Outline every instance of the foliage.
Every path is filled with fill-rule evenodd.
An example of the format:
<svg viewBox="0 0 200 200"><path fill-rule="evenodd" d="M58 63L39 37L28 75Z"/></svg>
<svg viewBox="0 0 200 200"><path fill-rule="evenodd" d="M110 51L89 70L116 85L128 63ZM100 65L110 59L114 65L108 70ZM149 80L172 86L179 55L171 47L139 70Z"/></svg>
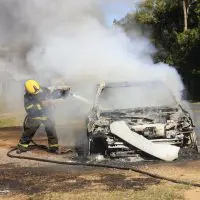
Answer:
<svg viewBox="0 0 200 200"><path fill-rule="evenodd" d="M147 33L151 30L150 38L153 43L158 49L154 56L154 61L159 62L161 61L177 67L178 68L183 71L196 71L200 70L200 60L198 57L200 54L200 1L189 0L188 25L188 29L184 32L184 23L183 0L145 0L139 7L135 13L130 13L122 20L116 23L122 26L127 32L131 31L134 27L134 23L136 22L139 24L143 34Z"/></svg>

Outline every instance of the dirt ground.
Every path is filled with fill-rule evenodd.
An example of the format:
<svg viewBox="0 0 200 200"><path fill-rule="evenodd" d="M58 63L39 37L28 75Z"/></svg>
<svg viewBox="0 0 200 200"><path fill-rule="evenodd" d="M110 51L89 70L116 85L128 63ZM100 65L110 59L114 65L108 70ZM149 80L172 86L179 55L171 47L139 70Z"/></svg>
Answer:
<svg viewBox="0 0 200 200"><path fill-rule="evenodd" d="M15 128L0 129L0 199L40 199L92 199L137 199L135 200L146 199L175 199L198 200L200 199L200 188L175 184L166 181L162 181L146 176L130 171L121 171L102 168L80 167L82 166L76 167L61 165L42 163L26 160L12 159L6 156L7 151L16 145L20 136L21 129L19 127ZM200 183L200 160L193 161L183 161L168 163L144 164L137 167L149 172L177 179ZM68 157L51 155L45 152L34 151L26 153L27 156L32 156L51 159L62 160L64 161L69 159ZM45 137L39 137L35 139L44 141Z"/></svg>

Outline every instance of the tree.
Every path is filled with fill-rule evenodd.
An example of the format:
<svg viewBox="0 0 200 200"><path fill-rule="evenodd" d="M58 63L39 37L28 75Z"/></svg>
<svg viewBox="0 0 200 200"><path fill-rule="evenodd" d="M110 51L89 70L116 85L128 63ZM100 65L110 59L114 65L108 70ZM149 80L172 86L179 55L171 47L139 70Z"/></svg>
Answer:
<svg viewBox="0 0 200 200"><path fill-rule="evenodd" d="M184 31L187 31L188 29L188 21L189 11L190 7L197 3L197 1L195 0L182 0L183 2L183 6L184 20Z"/></svg>
<svg viewBox="0 0 200 200"><path fill-rule="evenodd" d="M154 57L154 62L159 62L161 61L177 67L181 71L186 71L195 72L200 70L200 61L199 57L200 51L200 0L145 0L139 7L136 13L129 13L124 19L119 21L118 24L122 26L128 32L134 28L134 23L136 22L140 25L143 35L147 33L151 30L150 38L153 43L157 48L158 50Z"/></svg>
<svg viewBox="0 0 200 200"><path fill-rule="evenodd" d="M183 0L183 4L184 18L184 30L185 32L188 28L188 19L189 5L189 0Z"/></svg>

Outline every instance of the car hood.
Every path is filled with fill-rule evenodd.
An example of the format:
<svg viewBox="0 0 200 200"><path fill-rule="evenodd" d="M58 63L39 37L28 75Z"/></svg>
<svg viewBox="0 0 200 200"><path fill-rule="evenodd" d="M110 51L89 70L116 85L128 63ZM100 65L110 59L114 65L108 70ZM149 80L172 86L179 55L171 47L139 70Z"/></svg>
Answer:
<svg viewBox="0 0 200 200"><path fill-rule="evenodd" d="M143 119L154 122L159 122L166 123L167 118L171 115L177 112L181 112L180 108L176 107L145 107L141 108L129 109L116 110L100 111L100 118L104 118L116 120L119 120L132 118L139 119Z"/></svg>
<svg viewBox="0 0 200 200"><path fill-rule="evenodd" d="M141 108L127 109L122 109L108 110L104 111L100 110L100 116L104 116L107 117L112 116L116 116L114 115L125 117L125 116L129 117L139 115L147 115L153 113L172 113L176 112L180 110L180 108L176 107L139 107Z"/></svg>

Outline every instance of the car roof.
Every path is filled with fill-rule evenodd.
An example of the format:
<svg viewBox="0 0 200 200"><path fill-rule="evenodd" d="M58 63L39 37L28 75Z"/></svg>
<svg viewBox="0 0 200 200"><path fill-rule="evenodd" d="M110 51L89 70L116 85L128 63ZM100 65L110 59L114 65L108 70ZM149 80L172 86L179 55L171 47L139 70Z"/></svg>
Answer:
<svg viewBox="0 0 200 200"><path fill-rule="evenodd" d="M104 88L111 88L124 87L135 86L150 85L159 84L166 85L161 81L122 81L120 82L105 82L105 84ZM98 87L102 85L100 84L97 85Z"/></svg>

